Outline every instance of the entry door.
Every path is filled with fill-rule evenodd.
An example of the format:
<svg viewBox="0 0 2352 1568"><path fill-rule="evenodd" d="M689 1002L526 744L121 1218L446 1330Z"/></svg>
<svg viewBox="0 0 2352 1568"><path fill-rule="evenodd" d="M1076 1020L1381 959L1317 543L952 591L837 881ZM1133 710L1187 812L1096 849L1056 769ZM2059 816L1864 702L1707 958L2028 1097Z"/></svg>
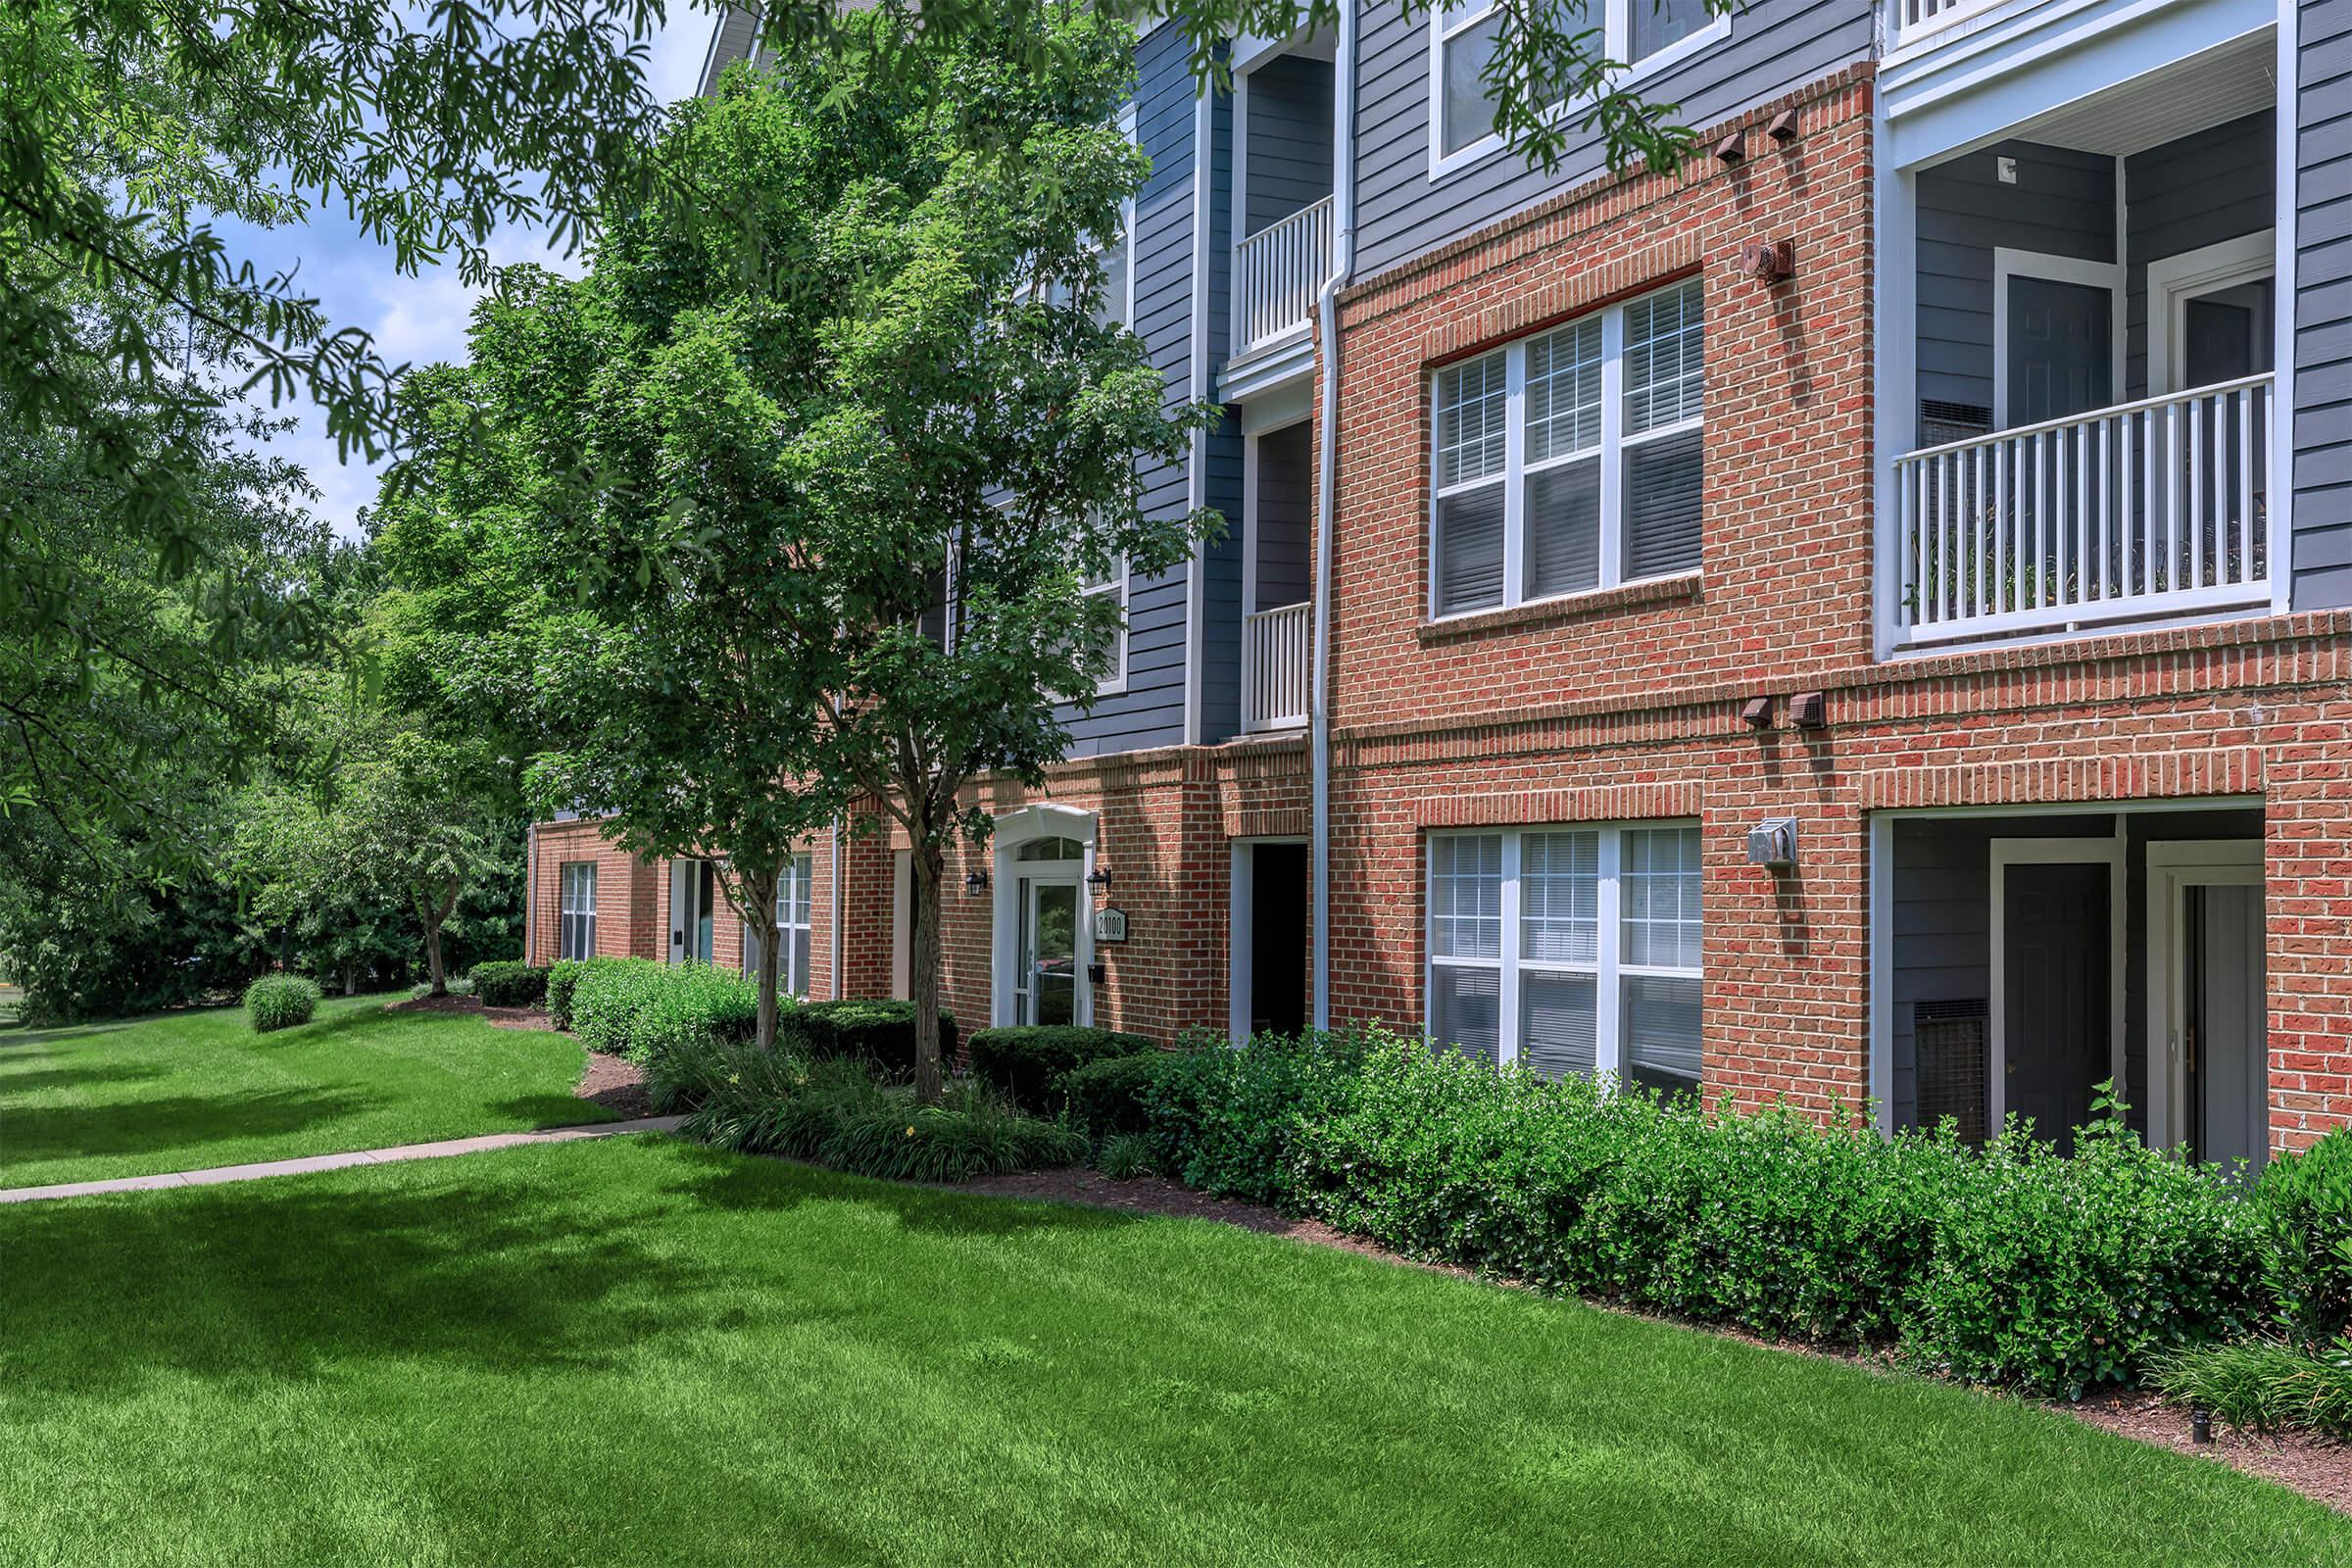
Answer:
<svg viewBox="0 0 2352 1568"><path fill-rule="evenodd" d="M2233 1168L2239 1160L2258 1170L2267 1157L2269 1124L2262 888L2258 885L2214 883L2182 888L2183 1073L2190 1147L2197 1157Z"/></svg>
<svg viewBox="0 0 2352 1568"><path fill-rule="evenodd" d="M2008 278L2005 424L2012 427L2067 417L2110 405L2113 399L2113 294L2108 288L2016 273Z"/></svg>
<svg viewBox="0 0 2352 1568"><path fill-rule="evenodd" d="M1077 923L1080 908L1079 884L1071 880L1024 879L1020 940L1021 956L1015 979L1018 1022L1033 1025L1074 1024L1077 1020Z"/></svg>
<svg viewBox="0 0 2352 1568"><path fill-rule="evenodd" d="M1249 1002L1250 1030L1296 1035L1305 1029L1309 929L1307 849L1301 844L1262 843L1250 847L1250 937Z"/></svg>
<svg viewBox="0 0 2352 1568"><path fill-rule="evenodd" d="M2274 310L2270 278L2230 283L2180 300L2180 329L2173 384L2177 389L2214 385L2271 369L2273 356L2272 325Z"/></svg>
<svg viewBox="0 0 2352 1568"><path fill-rule="evenodd" d="M2024 863L2005 866L2003 1068L2004 1111L2030 1119L2036 1135L2071 1151L2075 1129L2089 1121L2094 1088L2111 1074L2110 867L2100 863Z"/></svg>
<svg viewBox="0 0 2352 1568"><path fill-rule="evenodd" d="M672 861L669 962L711 961L713 950L715 890L714 866L709 860L682 860Z"/></svg>

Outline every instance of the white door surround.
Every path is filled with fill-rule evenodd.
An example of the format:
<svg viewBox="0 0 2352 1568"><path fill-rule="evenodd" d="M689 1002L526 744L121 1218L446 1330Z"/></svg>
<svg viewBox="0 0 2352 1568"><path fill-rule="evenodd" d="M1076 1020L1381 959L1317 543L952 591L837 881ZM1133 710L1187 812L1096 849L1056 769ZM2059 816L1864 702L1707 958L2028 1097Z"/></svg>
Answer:
<svg viewBox="0 0 2352 1568"><path fill-rule="evenodd" d="M2146 846L2147 894L2146 963L2149 1015L2149 1142L2153 1147L2174 1148L2191 1142L2186 1113L2186 1075L2181 1034L2185 1021L2185 964L2181 961L2186 889L2192 886L2263 886L2265 846L2258 840L2150 841Z"/></svg>
<svg viewBox="0 0 2352 1568"><path fill-rule="evenodd" d="M2006 872L2010 866L2022 864L2103 864L2109 868L2109 1039L2111 1076L2119 1091L2127 1081L2125 996L2128 896L2123 817L2118 816L2115 835L2104 838L1990 839L1989 934L1989 987L1987 1030L1987 1130L1996 1132L2004 1126L2008 1107L2006 1102L2007 1052Z"/></svg>
<svg viewBox="0 0 2352 1568"><path fill-rule="evenodd" d="M2181 372L2181 357L2185 347L2185 306L2192 297L2239 284L2273 279L2276 273L2277 238L2275 229L2265 229L2182 254L2147 262L2145 285L2148 339L2147 366L2148 393L2152 396L2187 389ZM2278 311L2282 304L2275 299L2273 309Z"/></svg>
<svg viewBox="0 0 2352 1568"><path fill-rule="evenodd" d="M1098 822L1094 813L1053 804L1038 804L996 818L991 839L992 957L991 1024L1002 1028L1019 1022L1021 937L1028 897L1027 885L1033 881L1076 881L1078 912L1075 931L1073 1021L1082 1026L1094 1023L1092 987L1086 975L1094 959L1092 900L1085 878L1096 870ZM1022 860L1019 852L1039 839L1074 840L1082 849L1079 858L1049 860Z"/></svg>

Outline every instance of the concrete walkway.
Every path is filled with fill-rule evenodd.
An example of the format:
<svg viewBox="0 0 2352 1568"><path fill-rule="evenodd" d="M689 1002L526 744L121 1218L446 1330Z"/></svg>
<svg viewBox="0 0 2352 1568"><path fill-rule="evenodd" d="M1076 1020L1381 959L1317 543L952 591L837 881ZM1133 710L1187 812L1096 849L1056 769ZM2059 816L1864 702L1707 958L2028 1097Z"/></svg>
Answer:
<svg viewBox="0 0 2352 1568"><path fill-rule="evenodd" d="M608 1123L481 1136L382 1149L324 1154L266 1162L104 1180L0 1190L0 1204L103 1194L231 1183L367 1165L434 1158L525 1146L674 1130L684 1117L660 1116Z"/></svg>

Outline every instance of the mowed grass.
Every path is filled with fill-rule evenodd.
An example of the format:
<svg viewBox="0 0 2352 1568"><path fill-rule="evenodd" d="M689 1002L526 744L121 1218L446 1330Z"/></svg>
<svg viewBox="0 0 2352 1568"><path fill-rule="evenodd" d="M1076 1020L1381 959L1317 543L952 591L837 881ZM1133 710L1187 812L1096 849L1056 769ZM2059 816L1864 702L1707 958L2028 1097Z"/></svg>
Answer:
<svg viewBox="0 0 2352 1568"><path fill-rule="evenodd" d="M240 1008L210 1009L57 1029L0 1031L0 1188L38 1186L336 1152L466 1135L608 1120L611 1114L571 1094L585 1059L578 1041L552 1032L500 1029L473 1015L386 1009L382 996L329 1001L308 1025L256 1036Z"/></svg>
<svg viewBox="0 0 2352 1568"><path fill-rule="evenodd" d="M2218 1465L2136 1446L2037 1408L1220 1227L887 1186L645 1138L0 1209L0 1563L1583 1564L2297 1564L2352 1562L2352 1520Z"/></svg>

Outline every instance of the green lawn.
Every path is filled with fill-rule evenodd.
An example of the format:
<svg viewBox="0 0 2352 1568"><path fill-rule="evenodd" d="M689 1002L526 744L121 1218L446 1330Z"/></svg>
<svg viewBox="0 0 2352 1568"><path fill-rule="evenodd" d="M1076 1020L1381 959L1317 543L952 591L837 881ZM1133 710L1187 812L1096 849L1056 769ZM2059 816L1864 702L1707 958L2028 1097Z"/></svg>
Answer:
<svg viewBox="0 0 2352 1568"><path fill-rule="evenodd" d="M2352 1562L2352 1521L2222 1467L2131 1444L2035 1408L1218 1227L880 1185L640 1138L0 1210L0 1563L1205 1563L2299 1564Z"/></svg>
<svg viewBox="0 0 2352 1568"><path fill-rule="evenodd" d="M46 1185L359 1150L466 1135L607 1120L610 1114L570 1094L583 1066L583 1048L567 1035L495 1028L475 1015L385 1010L382 996L327 1002L308 1025L265 1035L251 1033L241 1008L213 1009L52 1030L0 1030L0 1188Z"/></svg>

